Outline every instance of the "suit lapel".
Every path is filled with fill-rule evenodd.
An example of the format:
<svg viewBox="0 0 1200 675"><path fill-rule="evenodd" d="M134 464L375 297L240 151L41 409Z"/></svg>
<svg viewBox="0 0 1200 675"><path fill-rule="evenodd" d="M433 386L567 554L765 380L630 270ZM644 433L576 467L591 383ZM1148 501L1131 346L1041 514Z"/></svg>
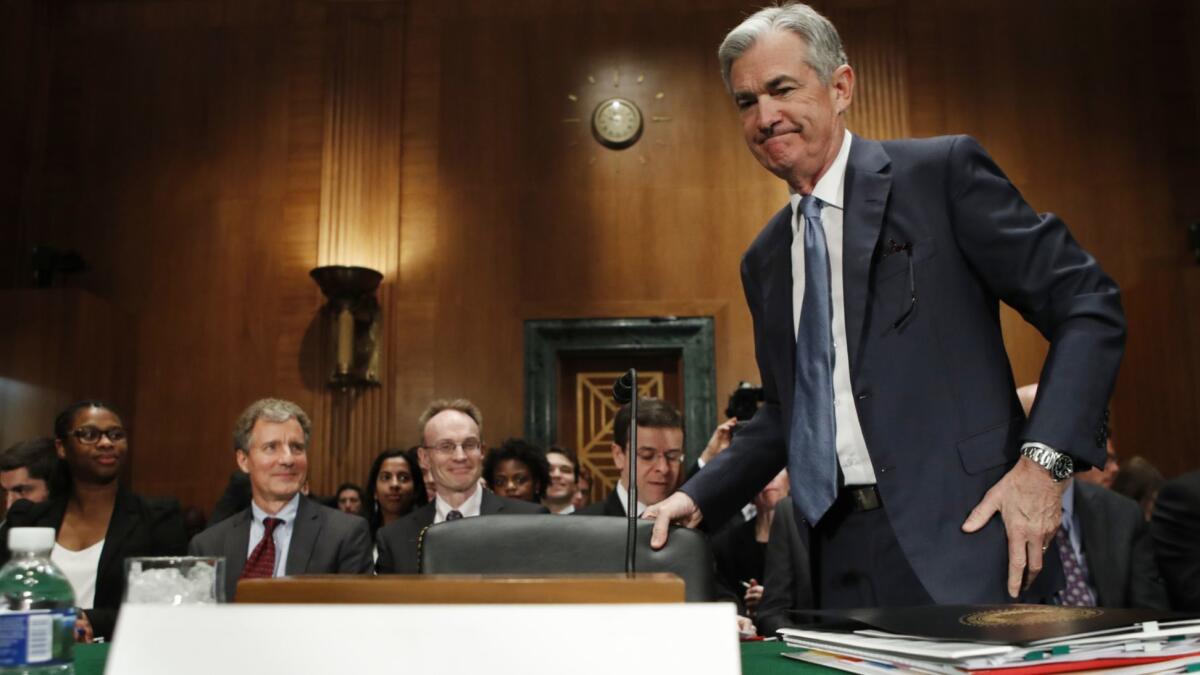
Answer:
<svg viewBox="0 0 1200 675"><path fill-rule="evenodd" d="M122 488L118 491L106 535L105 544L102 549L97 571L97 579L103 578L107 569L114 565L123 565L124 556L122 544L130 541L130 534L137 527L140 517L137 505L131 494ZM124 571L120 569L117 573L118 578L124 577Z"/></svg>
<svg viewBox="0 0 1200 675"><path fill-rule="evenodd" d="M284 573L288 575L299 574L306 572L323 524L323 520L319 509L307 497L301 496L299 501L296 519L291 536Z"/></svg>
<svg viewBox="0 0 1200 675"><path fill-rule="evenodd" d="M479 488L483 490L481 500L480 515L489 515L499 513L504 511L503 502L491 492L481 487Z"/></svg>
<svg viewBox="0 0 1200 675"><path fill-rule="evenodd" d="M843 273L844 305L851 375L855 377L860 360L858 356L866 309L871 261L880 235L891 184L890 174L886 170L890 163L890 159L879 142L854 136L847 164L844 186L845 211L843 221Z"/></svg>
<svg viewBox="0 0 1200 675"><path fill-rule="evenodd" d="M779 387L780 404L789 418L792 404L795 363L795 339L792 290L791 248L793 239L792 224L792 209L789 205L776 214L768 226L767 250L761 273L767 348L771 351L769 357L780 374Z"/></svg>
<svg viewBox="0 0 1200 675"><path fill-rule="evenodd" d="M224 540L224 555L226 562L226 572L227 600L232 601L236 588L237 583L243 571L248 553L251 519L251 511L249 507L230 518L231 524L231 532Z"/></svg>

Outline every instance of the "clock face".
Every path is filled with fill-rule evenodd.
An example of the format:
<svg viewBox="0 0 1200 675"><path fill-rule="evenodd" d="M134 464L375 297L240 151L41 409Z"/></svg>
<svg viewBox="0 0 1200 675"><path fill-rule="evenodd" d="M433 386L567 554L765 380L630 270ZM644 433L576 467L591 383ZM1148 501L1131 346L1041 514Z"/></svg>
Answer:
<svg viewBox="0 0 1200 675"><path fill-rule="evenodd" d="M605 146L615 149L623 149L632 145L639 139L643 126L641 111L634 103L626 99L614 97L601 102L594 111L592 118L593 132L597 140Z"/></svg>

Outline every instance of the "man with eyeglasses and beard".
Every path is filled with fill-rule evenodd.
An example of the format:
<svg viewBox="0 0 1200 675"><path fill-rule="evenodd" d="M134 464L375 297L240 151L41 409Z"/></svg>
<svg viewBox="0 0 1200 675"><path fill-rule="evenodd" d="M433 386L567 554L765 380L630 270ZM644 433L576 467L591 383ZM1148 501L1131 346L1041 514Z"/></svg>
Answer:
<svg viewBox="0 0 1200 675"><path fill-rule="evenodd" d="M482 416L477 406L465 399L433 401L417 420L422 442L417 454L423 468L429 470L436 488L436 495L433 501L379 530L376 536L378 549L377 573L414 574L419 572L419 538L422 531L431 525L476 516L498 514L549 513L546 509L538 504L498 496L480 485L484 447L481 433Z"/></svg>

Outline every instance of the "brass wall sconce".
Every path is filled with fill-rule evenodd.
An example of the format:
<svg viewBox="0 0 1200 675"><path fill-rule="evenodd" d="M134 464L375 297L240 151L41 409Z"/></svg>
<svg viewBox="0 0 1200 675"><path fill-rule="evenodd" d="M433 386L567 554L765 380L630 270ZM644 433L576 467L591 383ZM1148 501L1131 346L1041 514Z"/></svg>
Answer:
<svg viewBox="0 0 1200 675"><path fill-rule="evenodd" d="M329 381L331 387L343 389L379 384L380 336L382 325L380 308L375 292L383 278L381 273L370 268L351 266L322 266L309 272L329 301L322 309L325 332L329 337L326 341L333 366Z"/></svg>

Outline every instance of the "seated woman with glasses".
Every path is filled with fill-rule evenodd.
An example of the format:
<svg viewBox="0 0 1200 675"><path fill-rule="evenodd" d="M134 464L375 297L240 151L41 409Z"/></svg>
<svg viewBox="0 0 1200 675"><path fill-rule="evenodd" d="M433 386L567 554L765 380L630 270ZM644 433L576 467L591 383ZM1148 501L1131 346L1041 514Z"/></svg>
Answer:
<svg viewBox="0 0 1200 675"><path fill-rule="evenodd" d="M429 501L417 455L417 447L406 450L397 448L385 450L376 457L371 467L367 484L365 501L372 539L379 528L401 518Z"/></svg>
<svg viewBox="0 0 1200 675"><path fill-rule="evenodd" d="M175 498L159 499L138 497L119 483L119 476L128 453L128 437L119 415L106 403L88 399L71 405L59 414L54 425L56 450L60 460L51 499L38 504L18 500L10 510L4 529L0 534L0 559L6 562L11 555L7 548L7 530L11 527L53 527L57 533L51 559L64 571L74 590L79 614L77 638L88 642L93 634L110 640L125 587L124 560L129 557L185 555L187 542L180 505Z"/></svg>
<svg viewBox="0 0 1200 675"><path fill-rule="evenodd" d="M483 476L489 488L497 495L540 504L549 483L549 465L544 453L541 449L522 439L509 438L499 448L491 450L486 457L483 470Z"/></svg>

